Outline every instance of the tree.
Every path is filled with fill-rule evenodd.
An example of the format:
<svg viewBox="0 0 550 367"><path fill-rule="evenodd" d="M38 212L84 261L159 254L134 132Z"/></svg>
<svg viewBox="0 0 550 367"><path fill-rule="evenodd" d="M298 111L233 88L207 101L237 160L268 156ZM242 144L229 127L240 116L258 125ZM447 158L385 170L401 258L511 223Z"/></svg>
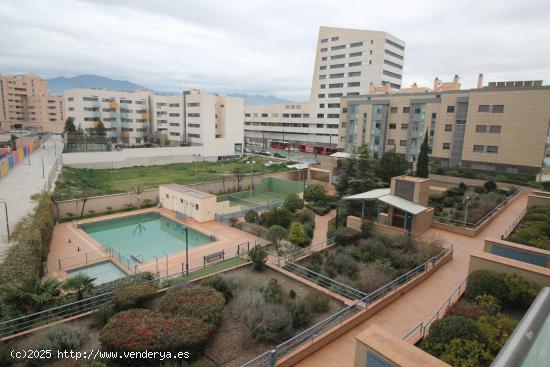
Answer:
<svg viewBox="0 0 550 367"><path fill-rule="evenodd" d="M259 271L263 271L265 268L265 264L267 257L267 252L262 249L261 246L254 246L248 253L248 255L253 264L252 265L254 270Z"/></svg>
<svg viewBox="0 0 550 367"><path fill-rule="evenodd" d="M288 238L288 239L292 244L296 245L300 245L304 243L305 239L305 234L304 229L301 223L295 222L291 224L290 232Z"/></svg>
<svg viewBox="0 0 550 367"><path fill-rule="evenodd" d="M268 212L267 212L265 220L267 226L270 227L274 225L278 225L283 227L288 228L293 218L292 213L284 207L280 208L274 207Z"/></svg>
<svg viewBox="0 0 550 367"><path fill-rule="evenodd" d="M319 184L312 184L308 186L307 186L304 192L304 200L310 202L316 202L325 201L326 199L326 195L325 190L323 186Z"/></svg>
<svg viewBox="0 0 550 367"><path fill-rule="evenodd" d="M55 278L50 278L46 280L42 280L38 278L34 277L26 280L20 283L13 283L3 287L4 292L3 296L4 300L8 305L12 305L16 310L28 313L34 312L40 310L45 305L54 300L59 294L59 290L60 282Z"/></svg>
<svg viewBox="0 0 550 367"><path fill-rule="evenodd" d="M242 179L246 176L246 168L242 166L239 165L234 168L232 172L235 177L237 180L237 191L241 191L241 183Z"/></svg>
<svg viewBox="0 0 550 367"><path fill-rule="evenodd" d="M92 135L100 136L101 137L105 137L106 135L106 129L101 119L97 119L99 120L96 120L96 123L92 130Z"/></svg>
<svg viewBox="0 0 550 367"><path fill-rule="evenodd" d="M76 129L76 127L74 123L74 118L72 117L68 117L65 122L63 133L71 133L73 134L77 132Z"/></svg>
<svg viewBox="0 0 550 367"><path fill-rule="evenodd" d="M271 241L272 241L275 246L278 247L279 243L280 240L284 238L288 235L288 231L283 227L278 225L272 225L268 230L266 234L267 238Z"/></svg>
<svg viewBox="0 0 550 367"><path fill-rule="evenodd" d="M258 222L259 216L257 211L251 209L246 213L244 218L246 222L250 223L254 223Z"/></svg>
<svg viewBox="0 0 550 367"><path fill-rule="evenodd" d="M82 125L79 125L76 131L76 135L81 136L85 135L85 133L82 127L80 126Z"/></svg>
<svg viewBox="0 0 550 367"><path fill-rule="evenodd" d="M428 135L429 131L427 130L425 134L424 139L421 145L420 150L418 157L416 169L415 176L420 177L429 178L429 160L428 156L429 150L428 139Z"/></svg>
<svg viewBox="0 0 550 367"><path fill-rule="evenodd" d="M88 292L94 287L93 282L96 278L92 278L85 274L80 273L69 279L63 283L62 288L67 291L77 293L77 300L82 300L84 293Z"/></svg>
<svg viewBox="0 0 550 367"><path fill-rule="evenodd" d="M390 183L392 177L403 175L407 170L409 168L409 164L406 159L404 154L397 153L394 151L388 151L383 153L380 159L378 160L375 171L378 177L387 183Z"/></svg>
<svg viewBox="0 0 550 367"><path fill-rule="evenodd" d="M287 196L283 205L283 207L294 213L296 210L304 208L303 207L303 203L302 201L297 194L291 194Z"/></svg>

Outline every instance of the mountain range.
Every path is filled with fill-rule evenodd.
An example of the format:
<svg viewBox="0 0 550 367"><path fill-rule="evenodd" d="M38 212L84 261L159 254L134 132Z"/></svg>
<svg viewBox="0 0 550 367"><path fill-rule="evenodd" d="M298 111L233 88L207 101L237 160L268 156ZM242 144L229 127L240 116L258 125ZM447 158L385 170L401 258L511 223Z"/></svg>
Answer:
<svg viewBox="0 0 550 367"><path fill-rule="evenodd" d="M108 89L122 91L128 91L145 90L164 95L178 95L178 92L156 91L141 85L125 80L118 80L91 74L86 74L73 77L58 77L47 79L48 87L50 93L62 96L65 90L73 88L89 88ZM240 93L226 94L230 96L240 97L244 99L246 105L277 104L289 102L290 101L271 95L249 95Z"/></svg>

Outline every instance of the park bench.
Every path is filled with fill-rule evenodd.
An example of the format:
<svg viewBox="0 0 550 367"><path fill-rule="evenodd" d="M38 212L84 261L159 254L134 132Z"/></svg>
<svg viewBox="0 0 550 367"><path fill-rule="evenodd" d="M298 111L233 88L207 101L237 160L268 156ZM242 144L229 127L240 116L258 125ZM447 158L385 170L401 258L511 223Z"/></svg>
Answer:
<svg viewBox="0 0 550 367"><path fill-rule="evenodd" d="M223 260L225 256L225 251L218 251L220 252L213 253L209 255L203 256L203 261L204 266L212 261L214 261Z"/></svg>

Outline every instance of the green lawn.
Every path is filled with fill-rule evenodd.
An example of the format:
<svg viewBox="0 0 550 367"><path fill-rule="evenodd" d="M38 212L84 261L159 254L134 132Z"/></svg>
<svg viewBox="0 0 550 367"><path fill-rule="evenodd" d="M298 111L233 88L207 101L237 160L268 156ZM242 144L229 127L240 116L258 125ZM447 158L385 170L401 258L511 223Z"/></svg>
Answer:
<svg viewBox="0 0 550 367"><path fill-rule="evenodd" d="M172 183L185 184L221 180L222 174L232 174L237 168L245 175L250 173L250 166L243 160L212 162L191 163L174 164L154 166L99 170L67 168L63 168L56 183L54 196L55 200L65 200L86 197L131 192L139 186L145 189L157 188L161 184ZM259 174L280 172L289 170L285 165L291 163L286 161L282 164L265 167L264 164L269 158L255 157L254 173ZM227 178L235 178L230 175Z"/></svg>
<svg viewBox="0 0 550 367"><path fill-rule="evenodd" d="M194 271L186 275L183 275L163 281L161 286L166 287L179 282L184 281L189 281L205 276L212 274L216 272L220 271L241 265L246 263L249 261L239 257L234 257L229 259L223 260L208 266L202 269Z"/></svg>

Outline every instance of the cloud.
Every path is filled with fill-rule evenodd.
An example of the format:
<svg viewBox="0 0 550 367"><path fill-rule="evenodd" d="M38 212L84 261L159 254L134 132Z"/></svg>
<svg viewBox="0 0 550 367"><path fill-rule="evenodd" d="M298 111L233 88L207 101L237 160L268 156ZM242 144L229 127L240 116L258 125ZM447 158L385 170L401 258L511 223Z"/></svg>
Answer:
<svg viewBox="0 0 550 367"><path fill-rule="evenodd" d="M446 80L457 74L463 77L463 87L474 86L477 73L484 72L487 80L525 80L550 78L550 66L544 57L550 53L550 7L547 1L504 2L500 1L395 1L382 3L378 1L286 1L194 1L92 0L88 1L50 0L4 0L0 17L0 73L5 74L34 72L46 77L92 73L119 79L126 79L155 89L177 91L184 88L199 87L211 91L271 94L295 100L305 100L309 97L318 29L322 25L387 31L407 42L404 73L404 86L414 83L430 86L435 75Z"/></svg>

